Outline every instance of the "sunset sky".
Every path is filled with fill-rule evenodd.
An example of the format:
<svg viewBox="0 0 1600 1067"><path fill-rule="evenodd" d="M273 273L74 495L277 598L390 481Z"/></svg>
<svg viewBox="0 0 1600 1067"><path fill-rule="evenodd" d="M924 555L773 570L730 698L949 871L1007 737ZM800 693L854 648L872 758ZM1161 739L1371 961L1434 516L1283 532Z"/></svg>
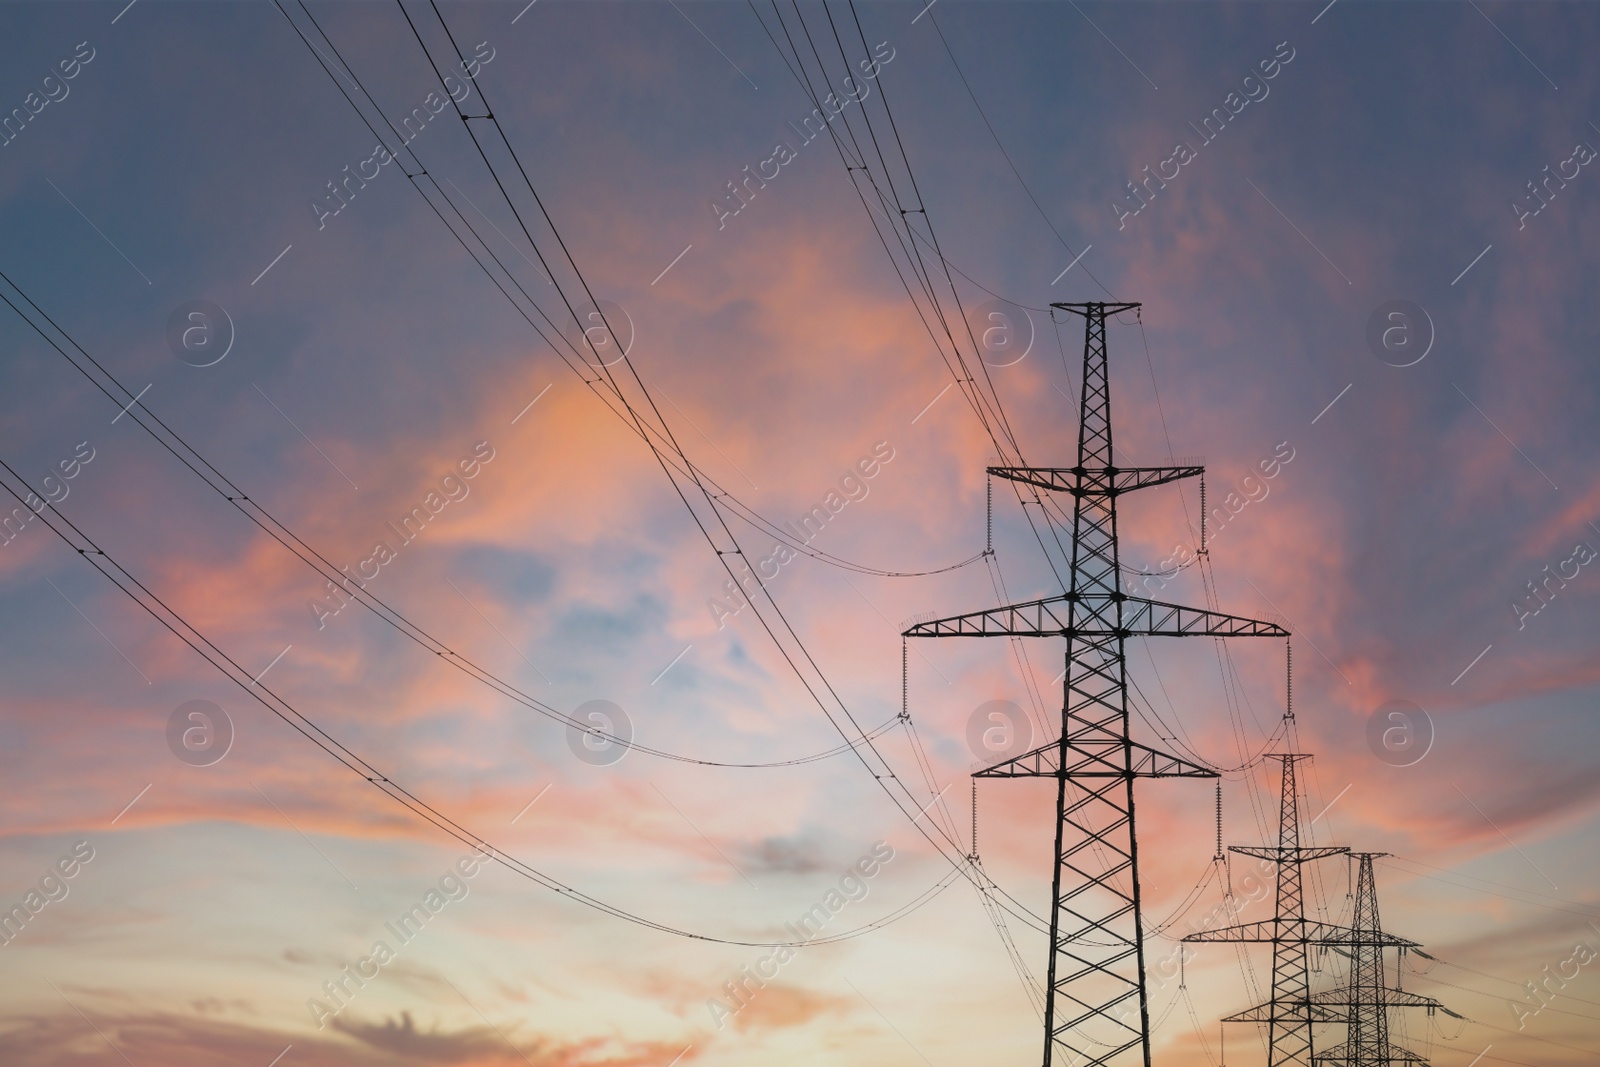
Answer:
<svg viewBox="0 0 1600 1067"><path fill-rule="evenodd" d="M1062 640L912 642L901 725L901 632L909 623L1062 592L1016 494L997 486L987 566L984 467L1002 461L923 325L838 150L803 133L813 106L784 61L803 17L841 94L844 46L858 75L838 123L872 117L871 166L910 174L950 272L939 299L991 340L986 371L1024 455L1040 467L1074 463L1084 324L1051 301L1142 301L1108 328L1116 455L1127 466L1203 457L1209 503L1236 512L1210 529L1209 562L1155 583L1154 598L1279 621L1293 631L1294 733L1284 739L1284 642L1129 640L1137 738L1222 768L1225 844L1276 837L1276 750L1314 753L1300 800L1315 839L1375 853L1384 925L1438 960L1407 958L1402 981L1463 1017L1396 1016L1394 1037L1439 1067L1577 1067L1600 1059L1600 359L1600 7L1574 3L858 2L444 3L440 10L476 77L453 76L468 115L493 114L639 378L684 453L726 494L718 508L750 560L772 559L777 538L739 516L797 526L819 506L832 517L766 586L816 666L791 669L771 605L731 599L709 504L681 498L653 453L529 324L434 212L439 188L569 339L580 335L534 251L575 277L526 187L508 189L532 227L531 244L468 133L477 130L499 175L517 174L494 126L450 109L406 15L439 58L450 47L428 3L121 1L0 7L0 297L0 375L0 482L59 503L39 517L0 494L0 910L25 909L0 946L0 1064L22 1066L714 1067L1037 1064L1043 1028L977 892L947 861L972 850L971 731L991 700L1019 705L1037 744L1061 705ZM1201 946L1176 980L1155 970L1220 902L1212 783L1175 780L1137 786L1155 1060L1162 1067L1217 1066L1220 1019L1266 996L1268 949ZM975 819L984 871L1026 910L1049 914L1053 783L980 780ZM1124 568L1157 572L1197 545L1198 483L1122 498ZM256 506L441 644L431 649L342 597L251 513ZM737 1013L726 989L831 896L830 943L804 947ZM95 568L121 568L239 667L229 679ZM565 889L489 861L385 795L383 779ZM619 708L638 750L595 750L557 718ZM225 713L223 758L179 757L193 701ZM1349 918L1346 861L1328 859L1307 882L1319 916ZM382 161L363 90L390 116L413 115L411 157ZM344 766L255 697L284 701L376 773ZM1389 701L1429 740L1419 759L1382 744ZM842 705L896 775L887 786L844 742ZM1021 961L1042 976L1048 939L1008 915ZM1255 1028L1228 1026L1228 1064L1266 1063ZM192 469L135 420L162 423L215 469ZM129 390L109 397L28 323ZM519 703L454 666L467 661L533 698ZM831 685L843 738L800 678ZM343 1003L326 990L348 967L370 975ZM1337 987L1345 961L1320 958L1315 988ZM403 938L393 926L420 903L428 922ZM1382 343L1397 307L1411 348Z"/></svg>

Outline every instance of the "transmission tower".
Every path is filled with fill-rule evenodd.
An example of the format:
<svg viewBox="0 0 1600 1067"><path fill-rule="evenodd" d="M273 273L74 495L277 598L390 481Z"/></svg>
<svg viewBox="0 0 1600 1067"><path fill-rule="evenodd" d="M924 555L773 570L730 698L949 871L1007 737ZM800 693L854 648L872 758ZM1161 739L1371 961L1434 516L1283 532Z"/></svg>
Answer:
<svg viewBox="0 0 1600 1067"><path fill-rule="evenodd" d="M1077 465L1070 468L990 467L989 474L1073 497L1074 511L1070 588L1066 595L918 623L903 633L907 637L1059 636L1067 639L1061 736L1029 752L976 772L979 778L1054 777L1058 785L1043 1064L1050 1067L1059 1046L1069 1067L1131 1063L1135 1049L1145 1067L1151 1060L1133 783L1136 778L1180 777L1216 778L1212 770L1130 740L1125 643L1132 636L1289 636L1276 624L1129 596L1121 590L1115 505L1120 494L1204 473L1201 466L1117 467L1113 460L1105 317L1141 306L1136 303L1052 304L1086 319Z"/></svg>
<svg viewBox="0 0 1600 1067"><path fill-rule="evenodd" d="M1403 951L1417 944L1385 934L1381 927L1372 860L1386 853L1361 852L1353 854L1360 860L1354 908L1353 929L1346 935L1323 943L1333 947L1348 950L1351 962L1348 983L1344 988L1313 995L1312 1002L1348 1024L1346 1043L1315 1055L1316 1067L1386 1067L1391 1064L1427 1064L1424 1057L1389 1042L1388 1009L1392 1007L1425 1007L1430 1015L1443 1006L1436 1000L1387 985L1384 948L1398 946Z"/></svg>
<svg viewBox="0 0 1600 1067"><path fill-rule="evenodd" d="M1301 846L1296 764L1311 757L1303 754L1274 754L1269 757L1283 762L1279 839L1276 847L1230 846L1230 851L1277 864L1276 912L1272 920L1217 928L1185 936L1184 942L1226 942L1269 943L1273 945L1272 995L1268 1002L1227 1018L1222 1021L1266 1023L1268 1030L1268 1067L1313 1067L1313 1022L1335 1021L1335 1013L1315 1003L1309 984L1308 947L1314 944L1353 944L1354 930L1307 919L1303 911L1302 868L1305 863L1350 851L1346 846ZM1402 943L1392 938L1388 944Z"/></svg>

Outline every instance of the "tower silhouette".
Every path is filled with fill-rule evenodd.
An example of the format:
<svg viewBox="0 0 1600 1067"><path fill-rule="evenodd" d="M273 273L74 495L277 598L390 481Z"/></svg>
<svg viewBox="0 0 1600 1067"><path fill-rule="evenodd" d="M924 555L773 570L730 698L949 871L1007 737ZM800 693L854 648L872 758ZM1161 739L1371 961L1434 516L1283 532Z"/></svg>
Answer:
<svg viewBox="0 0 1600 1067"><path fill-rule="evenodd" d="M1302 846L1298 807L1297 764L1311 757L1304 754L1273 754L1283 764L1278 843L1274 846L1231 846L1229 851L1271 862L1277 866L1276 905L1273 919L1212 929L1184 936L1184 942L1230 942L1267 943L1273 946L1272 991L1270 1000L1222 1021L1265 1023L1268 1035L1268 1067L1313 1067L1313 1022L1334 1021L1335 1015L1329 1008L1316 1004L1310 989L1309 949L1312 944L1353 944L1354 932L1349 929L1305 918L1302 868L1308 862L1350 852L1345 846Z"/></svg>
<svg viewBox="0 0 1600 1067"><path fill-rule="evenodd" d="M1312 1002L1349 1026L1345 1042L1315 1056L1316 1067L1384 1067L1391 1064L1427 1064L1424 1057L1389 1042L1389 1007L1423 1007L1431 1014L1442 1007L1439 1001L1388 985L1384 953L1387 947L1415 948L1417 943L1385 934L1381 926L1372 860L1387 853L1365 852L1352 854L1360 860L1352 926L1349 936L1325 942L1328 946L1349 950L1350 966L1348 982L1344 988L1313 995Z"/></svg>
<svg viewBox="0 0 1600 1067"><path fill-rule="evenodd" d="M1137 303L1058 303L1051 306L1086 319L1077 461L1071 468L990 467L987 473L1074 498L1070 586L1065 595L922 622L903 632L905 637L1059 636L1067 640L1061 735L1034 750L976 772L978 778L1053 777L1058 781L1043 1063L1050 1067L1058 1048L1067 1054L1067 1067L1151 1062L1135 810L1134 781L1139 778L1217 778L1212 770L1130 739L1125 642L1132 636L1289 636L1277 624L1130 596L1121 589L1117 533L1117 498L1124 493L1204 473L1202 466L1120 467L1114 465L1105 317L1140 307Z"/></svg>

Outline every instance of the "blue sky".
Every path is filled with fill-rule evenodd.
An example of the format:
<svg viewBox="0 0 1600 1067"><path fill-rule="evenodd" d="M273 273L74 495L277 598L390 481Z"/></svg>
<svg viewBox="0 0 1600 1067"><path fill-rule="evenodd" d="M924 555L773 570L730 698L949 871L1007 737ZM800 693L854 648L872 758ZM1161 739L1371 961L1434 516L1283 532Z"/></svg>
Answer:
<svg viewBox="0 0 1600 1067"><path fill-rule="evenodd" d="M372 579L372 590L445 643L564 716L595 699L623 707L643 751L586 763L560 723L471 679L360 607L318 619L324 581L170 454L11 310L0 307L0 459L244 669L436 809L581 892L675 928L737 941L772 940L880 840L896 850L838 929L895 920L851 940L808 948L724 1028L706 1004L766 950L673 937L599 912L490 866L323 1029L306 1004L466 851L340 766L164 630L37 520L0 546L6 699L0 706L0 903L19 901L80 840L95 854L0 953L0 1058L30 1067L108 1063L345 1063L593 1065L1030 1062L1040 1026L982 906L851 754L763 769L703 764L787 762L841 745L750 610L716 624L725 573L653 457L494 286L395 162L330 215L313 207L377 142L295 30L325 34L386 113L425 107L438 82L397 6L342 3L189 2L0 8L0 106L32 116L0 150L0 270L154 414L333 565L357 566L417 506L433 517ZM990 376L1030 461L1071 465L1082 325L1050 322L1049 301L1142 300L1109 334L1117 453L1131 463L1203 455L1212 505L1272 455L1294 457L1216 533L1207 573L1181 571L1159 598L1285 619L1293 630L1298 746L1317 755L1306 798L1320 837L1379 852L1384 921L1443 961L1405 980L1470 1019L1413 1020L1406 1039L1441 1063L1589 1063L1599 1047L1592 966L1517 1030L1523 985L1585 943L1597 949L1594 629L1600 584L1576 546L1600 547L1595 308L1600 179L1577 146L1600 147L1592 6L1536 3L860 3L861 38L888 58L846 118L890 107L904 152L965 310L1001 295L1034 347ZM632 323L630 358L692 461L772 523L798 520L882 441L894 454L812 546L872 570L937 571L982 549L988 440L917 318L837 150L795 132L812 107L748 3L444 4L455 40L484 58L465 109L481 116L485 96L592 291ZM805 558L784 566L770 591L858 721L874 728L900 711L898 634L908 617L992 607L998 593L982 562L926 577L880 577ZM1059 706L1060 642L1038 640L1023 660L994 642L923 642L909 656L909 704L952 830L969 833L969 718L986 700L1013 700L1038 722ZM1139 687L1204 760L1231 769L1266 746L1284 707L1282 643L1129 645ZM534 252L560 253L541 224L529 244L460 120L445 109L411 141L417 159L534 297L572 333ZM1213 853L1210 786L1176 781L1140 793L1143 872L1153 921L1177 913ZM978 841L989 874L1030 908L1047 908L1052 795L1043 783L982 783ZM1255 995L1234 954L1207 949L1187 968L1195 1022L1169 982L1155 992L1157 1058L1190 1067L1216 1063L1216 1021ZM1193 540L1197 492L1163 487L1125 503L1123 562L1150 569ZM1014 601L1059 591L1014 498L996 493L996 563ZM234 736L219 763L187 766L167 746L168 719L190 699L221 706ZM1368 721L1391 699L1426 710L1434 741L1419 763L1393 767L1368 745ZM1261 840L1278 784L1260 764L1224 775L1228 840ZM233 346L212 366L178 358L167 324L197 300L223 309ZM1407 301L1427 355L1408 367L1368 347L1369 319L1391 301ZM794 153L735 216L712 206L782 143ZM1183 143L1194 155L1133 215L1127 193ZM891 765L931 801L904 728L878 742ZM463 460L492 454L445 507L424 503ZM1317 889L1329 915L1345 906L1343 863L1329 861ZM430 7L406 5L436 55L448 46ZM1257 1035L1238 1029L1228 1055L1264 1063ZM1045 939L1020 927L1017 945L1037 973ZM1208 144L1192 129L1216 108L1231 118ZM752 554L773 543L730 518ZM1213 881L1186 918L1220 899Z"/></svg>

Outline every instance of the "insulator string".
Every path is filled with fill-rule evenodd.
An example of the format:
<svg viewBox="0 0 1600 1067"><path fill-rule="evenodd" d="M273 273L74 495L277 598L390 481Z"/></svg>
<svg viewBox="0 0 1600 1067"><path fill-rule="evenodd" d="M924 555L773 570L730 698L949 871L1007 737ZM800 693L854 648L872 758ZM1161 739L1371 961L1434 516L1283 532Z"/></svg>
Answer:
<svg viewBox="0 0 1600 1067"><path fill-rule="evenodd" d="M986 554L993 554L992 542L993 524L993 507L992 494L993 476L986 471Z"/></svg>
<svg viewBox="0 0 1600 1067"><path fill-rule="evenodd" d="M977 831L978 824L977 805L977 791L975 778L971 784L972 793L971 808L971 828L972 856L975 862L978 856Z"/></svg>
<svg viewBox="0 0 1600 1067"><path fill-rule="evenodd" d="M1291 722L1294 718L1292 699L1292 639L1286 637L1286 710L1285 719Z"/></svg>
<svg viewBox="0 0 1600 1067"><path fill-rule="evenodd" d="M1220 778L1216 784L1216 860L1221 862L1224 858L1224 850L1222 840L1222 789Z"/></svg>
<svg viewBox="0 0 1600 1067"><path fill-rule="evenodd" d="M902 641L902 708L900 717L902 721L909 721L908 700L908 664L907 660L908 650L907 640L903 636Z"/></svg>

